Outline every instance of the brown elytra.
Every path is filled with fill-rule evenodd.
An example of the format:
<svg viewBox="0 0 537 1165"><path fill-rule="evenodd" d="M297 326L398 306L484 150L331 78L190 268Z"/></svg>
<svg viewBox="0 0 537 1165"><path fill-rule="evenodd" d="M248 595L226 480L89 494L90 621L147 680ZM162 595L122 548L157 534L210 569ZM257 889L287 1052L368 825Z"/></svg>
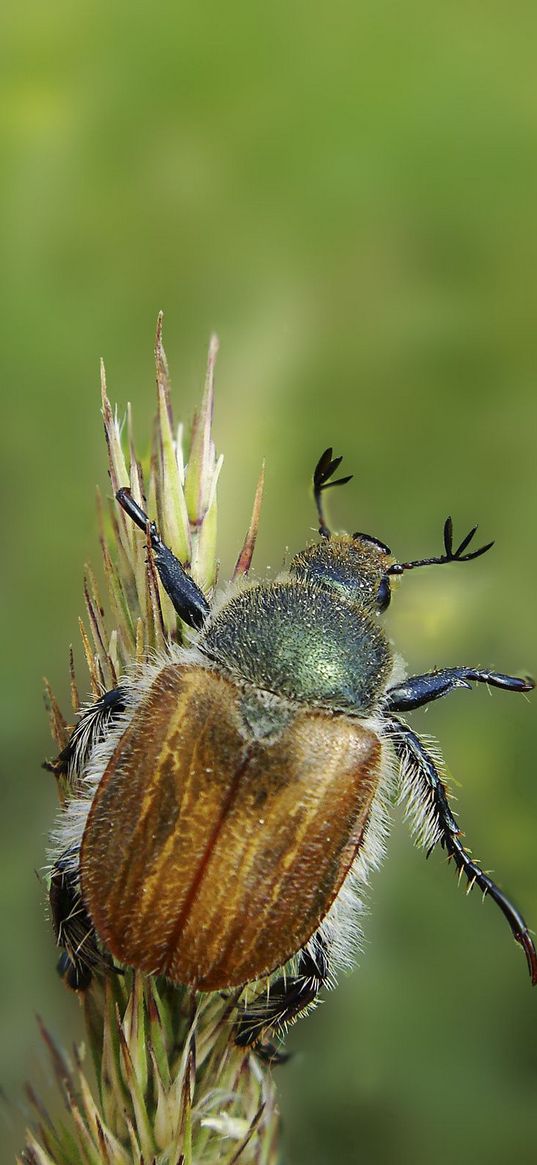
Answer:
<svg viewBox="0 0 537 1165"><path fill-rule="evenodd" d="M276 737L256 739L241 716L242 690L219 672L193 665L170 665L162 669L138 707L110 759L96 793L85 830L81 854L82 894L100 938L119 962L204 990L243 985L281 966L307 942L326 915L358 851L380 776L381 746L378 736L354 718L299 706Z"/></svg>

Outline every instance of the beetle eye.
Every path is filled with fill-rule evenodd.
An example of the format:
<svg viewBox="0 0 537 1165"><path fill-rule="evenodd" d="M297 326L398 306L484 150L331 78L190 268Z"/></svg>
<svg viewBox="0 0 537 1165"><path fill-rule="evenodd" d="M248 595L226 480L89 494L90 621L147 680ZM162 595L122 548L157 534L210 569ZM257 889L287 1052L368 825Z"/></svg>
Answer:
<svg viewBox="0 0 537 1165"><path fill-rule="evenodd" d="M390 603L391 599L391 590L389 578L385 575L380 582L377 594L377 606L380 613L386 610Z"/></svg>

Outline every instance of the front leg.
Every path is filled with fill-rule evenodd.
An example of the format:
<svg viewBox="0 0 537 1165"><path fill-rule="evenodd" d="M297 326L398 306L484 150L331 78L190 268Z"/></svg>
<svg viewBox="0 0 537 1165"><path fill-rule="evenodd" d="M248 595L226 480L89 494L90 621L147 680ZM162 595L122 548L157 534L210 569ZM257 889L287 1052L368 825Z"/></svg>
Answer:
<svg viewBox="0 0 537 1165"><path fill-rule="evenodd" d="M429 672L421 675L410 677L387 692L387 711L404 712L417 708L442 697L458 688L471 688L471 682L482 683L509 691L520 692L528 692L536 686L530 677L514 677L495 672L467 667L453 667Z"/></svg>
<svg viewBox="0 0 537 1165"><path fill-rule="evenodd" d="M421 801L425 817L433 815L432 827L436 838L454 861L460 876L465 873L470 889L476 883L484 894L492 898L505 916L515 939L522 947L526 956L532 984L537 985L537 952L524 919L520 913L488 875L472 859L462 844L460 828L449 806L447 791L432 757L419 737L403 722L394 717L387 721L386 728L402 767L413 769L413 797Z"/></svg>
<svg viewBox="0 0 537 1165"><path fill-rule="evenodd" d="M156 567L162 584L180 618L194 629L201 629L209 613L209 604L203 593L170 549L162 542L155 523L149 520L148 516L134 500L129 489L125 487L117 492L116 499L130 518L145 534L148 530Z"/></svg>

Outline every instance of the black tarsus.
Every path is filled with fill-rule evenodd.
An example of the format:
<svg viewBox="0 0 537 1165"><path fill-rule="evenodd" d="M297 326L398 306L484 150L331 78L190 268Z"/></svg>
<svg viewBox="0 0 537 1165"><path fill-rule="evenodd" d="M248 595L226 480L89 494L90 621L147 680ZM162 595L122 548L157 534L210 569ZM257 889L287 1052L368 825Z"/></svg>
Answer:
<svg viewBox="0 0 537 1165"><path fill-rule="evenodd" d="M327 489L336 486L347 484L352 478L353 474L334 480L330 480L342 461L342 456L333 458L333 447L328 447L320 457L313 474L314 497L319 521L319 533L322 537L329 538L331 533L325 519L322 503L322 492Z"/></svg>
<svg viewBox="0 0 537 1165"><path fill-rule="evenodd" d="M439 565L454 562L467 562L478 558L490 550L494 544L494 540L465 555L464 552L474 537L479 526L475 525L462 540L454 551L453 546L453 524L451 516L445 520L443 534L445 554L403 563L395 563L388 570L387 574L399 574L409 570L428 565Z"/></svg>
<svg viewBox="0 0 537 1165"><path fill-rule="evenodd" d="M292 1057L292 1053L287 1052L280 1048L270 1041L260 1041L255 1044L253 1050L258 1058L263 1062L273 1067L282 1065L288 1062Z"/></svg>
<svg viewBox="0 0 537 1165"><path fill-rule="evenodd" d="M455 667L433 671L419 675L409 677L400 684L388 690L386 706L388 711L403 712L412 710L438 699L459 688L471 688L471 682L482 683L505 690L524 693L532 690L536 685L530 677L515 677L481 669L465 667Z"/></svg>
<svg viewBox="0 0 537 1165"><path fill-rule="evenodd" d="M476 883L484 894L490 896L505 916L515 939L523 949L526 956L532 985L537 985L537 953L524 918L493 881L468 854L461 842L461 831L450 807L446 788L431 757L420 738L403 722L395 717L385 722L386 731L392 736L395 750L401 761L411 758L431 792L441 832L440 843L453 860L460 874L465 873L470 889Z"/></svg>
<svg viewBox="0 0 537 1165"><path fill-rule="evenodd" d="M190 626L196 629L201 628L209 613L209 604L203 593L170 549L162 542L155 522L150 520L146 514L133 498L128 488L121 488L116 495L116 499L127 514L140 529L149 534L156 567L162 584L180 618Z"/></svg>
<svg viewBox="0 0 537 1165"><path fill-rule="evenodd" d="M325 945L322 939L317 934L313 950L306 948L300 952L298 970L296 975L281 976L270 985L269 993L265 992L256 997L252 1004L243 1008L234 1028L234 1038L237 1045L245 1048L252 1047L263 1057L266 1033L272 1029L279 1030L294 1019L314 1001L328 978L329 968Z"/></svg>

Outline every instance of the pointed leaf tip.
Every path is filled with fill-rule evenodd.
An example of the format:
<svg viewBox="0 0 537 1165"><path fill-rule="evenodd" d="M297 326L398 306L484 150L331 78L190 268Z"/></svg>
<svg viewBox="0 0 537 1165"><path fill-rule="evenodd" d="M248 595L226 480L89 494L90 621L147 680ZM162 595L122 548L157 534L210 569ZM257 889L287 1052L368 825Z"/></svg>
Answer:
<svg viewBox="0 0 537 1165"><path fill-rule="evenodd" d="M195 414L192 429L190 449L185 481L185 496L190 521L194 527L200 527L209 508L216 466L215 446L212 437L212 425L214 405L214 377L216 358L219 346L218 337L214 334L210 339L204 388L200 409Z"/></svg>
<svg viewBox="0 0 537 1165"><path fill-rule="evenodd" d="M265 472L265 461L263 460L257 484L249 527L240 553L236 563L233 575L234 580L238 575L246 575L249 571L251 565L257 537L264 490Z"/></svg>
<svg viewBox="0 0 537 1165"><path fill-rule="evenodd" d="M214 369L214 364L219 351L220 346L220 342L219 337L217 333L212 333L210 338L209 347L209 363Z"/></svg>

